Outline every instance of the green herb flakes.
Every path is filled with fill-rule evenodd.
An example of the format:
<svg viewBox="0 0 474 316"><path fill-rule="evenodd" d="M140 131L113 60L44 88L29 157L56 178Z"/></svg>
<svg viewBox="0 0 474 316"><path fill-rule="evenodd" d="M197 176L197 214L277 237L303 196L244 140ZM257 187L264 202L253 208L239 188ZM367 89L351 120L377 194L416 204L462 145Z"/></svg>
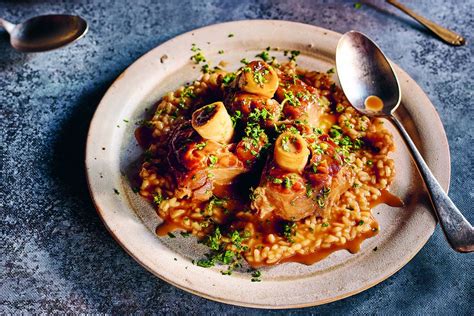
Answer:
<svg viewBox="0 0 474 316"><path fill-rule="evenodd" d="M254 57L258 57L260 58L264 61L266 62L270 60L271 58L267 50L264 51L263 51L259 54L258 54Z"/></svg>
<svg viewBox="0 0 474 316"><path fill-rule="evenodd" d="M211 155L210 154L209 159L210 163L209 166L214 166L218 161L218 160L217 156Z"/></svg>
<svg viewBox="0 0 474 316"><path fill-rule="evenodd" d="M290 52L291 56L289 58L290 61L296 61L296 57L300 55L300 51L296 50L293 50Z"/></svg>
<svg viewBox="0 0 474 316"><path fill-rule="evenodd" d="M201 150L206 147L207 143L208 142L203 141L205 142L203 142L196 144L196 149Z"/></svg>

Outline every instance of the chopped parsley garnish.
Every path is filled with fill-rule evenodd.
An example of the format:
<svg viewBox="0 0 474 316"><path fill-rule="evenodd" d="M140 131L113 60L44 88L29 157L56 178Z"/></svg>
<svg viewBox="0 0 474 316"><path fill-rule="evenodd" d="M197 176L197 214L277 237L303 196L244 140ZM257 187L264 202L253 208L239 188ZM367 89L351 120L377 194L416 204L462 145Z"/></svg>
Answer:
<svg viewBox="0 0 474 316"><path fill-rule="evenodd" d="M282 184L283 182L283 180L278 178L275 178L271 181L275 184Z"/></svg>
<svg viewBox="0 0 474 316"><path fill-rule="evenodd" d="M282 139L281 145L282 143L282 149L287 152L291 151L290 150L289 145L289 138L288 136L284 136Z"/></svg>
<svg viewBox="0 0 474 316"><path fill-rule="evenodd" d="M242 233L234 231L229 234L222 234L220 228L216 227L212 234L208 235L203 243L208 246L211 250L209 254L206 254L206 259L198 260L196 264L201 267L211 267L218 263L228 265L228 269L220 272L224 275L230 275L235 268L241 267L240 261L242 257L241 252L249 249L247 247L242 245L242 242L249 238L250 234L245 231Z"/></svg>
<svg viewBox="0 0 474 316"><path fill-rule="evenodd" d="M361 219L358 223L359 227L360 226L364 225L364 221L362 220Z"/></svg>
<svg viewBox="0 0 474 316"><path fill-rule="evenodd" d="M220 50L219 49L218 54L224 54L224 50Z"/></svg>
<svg viewBox="0 0 474 316"><path fill-rule="evenodd" d="M366 165L368 166L372 166L373 165L373 161L371 160L367 160Z"/></svg>
<svg viewBox="0 0 474 316"><path fill-rule="evenodd" d="M191 60L192 60L197 64L199 64L201 62L206 62L206 59L202 53L203 52L199 52L197 53L192 56L191 55Z"/></svg>
<svg viewBox="0 0 474 316"><path fill-rule="evenodd" d="M176 237L173 233L169 232L167 233L169 234L167 234L169 238L176 238Z"/></svg>
<svg viewBox="0 0 474 316"><path fill-rule="evenodd" d="M359 149L363 147L364 143L362 139L356 139L355 141L354 139L353 145L354 149Z"/></svg>
<svg viewBox="0 0 474 316"><path fill-rule="evenodd" d="M313 192L313 191L312 187L310 183L307 183L306 186L306 195L309 199L312 196Z"/></svg>
<svg viewBox="0 0 474 316"><path fill-rule="evenodd" d="M231 116L231 120L232 122L234 128L238 120L239 120L242 118L242 114L241 111L237 110L238 111L235 111L234 115Z"/></svg>
<svg viewBox="0 0 474 316"><path fill-rule="evenodd" d="M253 145L258 146L258 140L259 142L261 135L266 135L264 130L262 129L258 123L249 122L246 127L245 126L244 132L247 137L251 138Z"/></svg>
<svg viewBox="0 0 474 316"><path fill-rule="evenodd" d="M292 222L287 222L289 223L284 224L283 229L283 234L286 239L291 243L294 243L294 241L293 237L296 236L296 223Z"/></svg>
<svg viewBox="0 0 474 316"><path fill-rule="evenodd" d="M296 57L300 55L300 51L296 50L293 50L290 52L291 56L289 58L290 61L296 61Z"/></svg>
<svg viewBox="0 0 474 316"><path fill-rule="evenodd" d="M123 122L128 123L129 123L129 120L123 119Z"/></svg>
<svg viewBox="0 0 474 316"><path fill-rule="evenodd" d="M240 62L246 65L250 63L249 62L246 58L244 58L240 60Z"/></svg>
<svg viewBox="0 0 474 316"><path fill-rule="evenodd" d="M161 193L155 193L157 194L153 194L153 203L158 206L159 206L162 201L163 201L163 197Z"/></svg>
<svg viewBox="0 0 474 316"><path fill-rule="evenodd" d="M284 93L284 100L282 101L282 105L283 104L287 102L291 105L294 106L300 106L301 104L300 100L294 96L293 92L289 91L285 92Z"/></svg>
<svg viewBox="0 0 474 316"><path fill-rule="evenodd" d="M363 5L359 2L355 2L357 3L354 3L354 8L356 9L360 9L362 6Z"/></svg>
<svg viewBox="0 0 474 316"><path fill-rule="evenodd" d="M262 119L262 120L266 120L266 119L271 117L271 114L264 108L261 110L257 108L255 108L248 116L249 121L258 122Z"/></svg>
<svg viewBox="0 0 474 316"><path fill-rule="evenodd" d="M329 74L334 74L335 72L335 68L333 67L334 68L330 68L329 71L328 69L326 73Z"/></svg>
<svg viewBox="0 0 474 316"><path fill-rule="evenodd" d="M180 232L180 235L185 238L189 237L191 234L190 232Z"/></svg>
<svg viewBox="0 0 474 316"><path fill-rule="evenodd" d="M201 72L205 74L209 73L213 73L213 71L210 67L209 64L206 64L201 67Z"/></svg>
<svg viewBox="0 0 474 316"><path fill-rule="evenodd" d="M262 275L260 271L256 270L257 271L252 272L251 277L252 275L251 282L261 282L261 275Z"/></svg>
<svg viewBox="0 0 474 316"><path fill-rule="evenodd" d="M259 71L255 71L253 75L253 78L255 82L261 86L263 86L263 84L267 82L267 79L264 77L270 72L266 69Z"/></svg>
<svg viewBox="0 0 474 316"><path fill-rule="evenodd" d="M205 142L203 142L196 144L196 148L199 150L201 150L206 147L207 143L208 142L203 141Z"/></svg>
<svg viewBox="0 0 474 316"><path fill-rule="evenodd" d="M187 108L186 104L187 98L196 98L196 94L194 92L194 86L186 86L182 92L181 92L179 100L179 104L178 104L180 108L185 109Z"/></svg>
<svg viewBox="0 0 474 316"><path fill-rule="evenodd" d="M227 86L228 85L233 81L235 80L236 76L236 74L232 72L227 74L226 74L222 80L223 84Z"/></svg>
<svg viewBox="0 0 474 316"><path fill-rule="evenodd" d="M271 59L267 50L264 50L266 51L262 51L259 55L258 53L255 57L259 57L260 58L264 61L266 62Z"/></svg>
<svg viewBox="0 0 474 316"><path fill-rule="evenodd" d="M209 156L210 166L214 166L218 161L218 160L217 156L211 155Z"/></svg>
<svg viewBox="0 0 474 316"><path fill-rule="evenodd" d="M322 191L316 196L315 200L320 208L322 208L326 205L326 201L328 197L331 190L330 188L323 187Z"/></svg>
<svg viewBox="0 0 474 316"><path fill-rule="evenodd" d="M229 39L230 38L235 36L233 35L235 34L232 33L228 34Z"/></svg>
<svg viewBox="0 0 474 316"><path fill-rule="evenodd" d="M342 131L341 127L337 125L333 125L330 129L329 134L331 138L335 139L340 137L341 135L342 137Z"/></svg>
<svg viewBox="0 0 474 316"><path fill-rule="evenodd" d="M287 176L285 176L283 182L285 188L289 189L293 186L293 182L291 178Z"/></svg>
<svg viewBox="0 0 474 316"><path fill-rule="evenodd" d="M325 222L324 223L323 222L321 226L324 227L328 227L329 225L329 223Z"/></svg>
<svg viewBox="0 0 474 316"><path fill-rule="evenodd" d="M115 194L118 195L120 195L119 191L115 188L113 189Z"/></svg>
<svg viewBox="0 0 474 316"><path fill-rule="evenodd" d="M209 201L205 209L205 214L210 216L213 212L214 206L223 207L226 201L226 199L220 198L214 195L213 195Z"/></svg>

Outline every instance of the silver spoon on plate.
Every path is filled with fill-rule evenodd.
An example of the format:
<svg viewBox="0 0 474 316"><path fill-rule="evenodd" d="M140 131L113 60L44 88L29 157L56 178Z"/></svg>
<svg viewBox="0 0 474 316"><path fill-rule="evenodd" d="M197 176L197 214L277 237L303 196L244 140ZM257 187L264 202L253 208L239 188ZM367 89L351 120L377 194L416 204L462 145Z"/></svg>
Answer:
<svg viewBox="0 0 474 316"><path fill-rule="evenodd" d="M336 52L336 65L337 73L343 91L350 103L360 112L370 117L384 117L393 123L400 133L409 149L427 188L434 209L443 231L451 247L460 252L474 252L474 227L467 221L442 188L432 173L415 145L401 123L393 114L401 102L401 92L396 74L384 54L375 43L362 33L351 31L344 34L339 41Z"/></svg>
<svg viewBox="0 0 474 316"><path fill-rule="evenodd" d="M87 22L79 16L67 15L44 15L32 18L20 24L15 25L1 18L0 19L0 26L4 28L10 35L10 42L13 48L22 52L40 52L60 48L75 41L84 36L88 29Z"/></svg>

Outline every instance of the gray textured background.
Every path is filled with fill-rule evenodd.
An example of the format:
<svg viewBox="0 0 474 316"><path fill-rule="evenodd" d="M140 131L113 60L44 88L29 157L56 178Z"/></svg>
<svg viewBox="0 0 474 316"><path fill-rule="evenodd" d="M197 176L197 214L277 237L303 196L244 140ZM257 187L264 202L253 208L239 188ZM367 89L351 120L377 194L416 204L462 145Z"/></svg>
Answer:
<svg viewBox="0 0 474 316"><path fill-rule="evenodd" d="M447 46L431 36L420 26L382 1L373 1L357 10L353 7L354 1L237 1L134 1L20 1L0 1L0 16L15 22L38 14L53 13L74 13L83 16L90 24L90 31L81 41L64 49L42 54L19 54L9 48L7 35L0 31L0 89L1 155L0 206L1 210L0 259L0 312L101 312L124 313L138 312L255 313L260 311L219 304L184 292L156 278L140 266L120 248L107 232L97 215L88 194L83 167L85 137L90 120L100 99L113 80L134 60L157 45L179 34L195 28L223 21L260 18L293 20L320 26L340 32L357 29L374 38L391 58L411 75L427 93L439 112L449 139L452 161L452 173L450 195L470 221L474 222L473 170L474 112L472 105L473 82L472 41L474 2L470 1L403 1L408 5L428 17L467 36L469 45L458 48ZM296 311L318 313L396 313L473 314L474 284L472 275L474 256L458 254L450 250L438 228L429 242L409 264L391 278L367 291L344 300L323 306Z"/></svg>

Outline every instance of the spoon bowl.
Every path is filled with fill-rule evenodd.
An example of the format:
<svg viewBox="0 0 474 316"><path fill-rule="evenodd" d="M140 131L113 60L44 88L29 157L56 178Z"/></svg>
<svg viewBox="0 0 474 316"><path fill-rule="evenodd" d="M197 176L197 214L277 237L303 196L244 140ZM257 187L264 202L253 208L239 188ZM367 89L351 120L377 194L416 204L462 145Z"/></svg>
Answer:
<svg viewBox="0 0 474 316"><path fill-rule="evenodd" d="M338 44L336 52L336 65L337 73L341 87L349 102L360 112L368 116L379 116L384 117L391 121L400 133L412 155L414 161L423 179L432 203L434 211L439 221L441 227L451 247L460 252L474 252L474 227L467 221L442 188L432 173L415 145L399 120L393 115L401 100L401 92L397 77L389 62L381 50L375 43L362 33L351 31L342 36Z"/></svg>
<svg viewBox="0 0 474 316"><path fill-rule="evenodd" d="M400 104L401 98L401 93L398 80L392 67L378 46L362 33L351 31L343 35L338 44L336 54L336 65L342 89L352 106L364 114L370 115L383 116L392 114ZM380 110L374 110L367 107L365 102L369 96L375 96L381 99L383 106Z"/></svg>
<svg viewBox="0 0 474 316"><path fill-rule="evenodd" d="M10 34L10 40L11 44L16 50L24 52L39 52L46 51L62 47L75 41L84 36L88 29L87 22L79 16L69 15L44 15L32 18L20 24L16 25L10 23L4 20L0 19L0 23Z"/></svg>

